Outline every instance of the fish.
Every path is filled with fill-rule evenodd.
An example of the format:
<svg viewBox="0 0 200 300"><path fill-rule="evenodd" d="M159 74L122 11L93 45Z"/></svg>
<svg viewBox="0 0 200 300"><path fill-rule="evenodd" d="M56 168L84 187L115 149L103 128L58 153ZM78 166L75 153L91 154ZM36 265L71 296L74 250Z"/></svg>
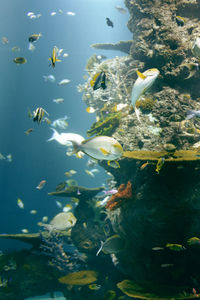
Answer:
<svg viewBox="0 0 200 300"><path fill-rule="evenodd" d="M28 233L29 232L28 229L22 229L22 231L21 229L22 233Z"/></svg>
<svg viewBox="0 0 200 300"><path fill-rule="evenodd" d="M195 41L193 43L192 48L191 50L193 55L198 59L200 59L200 39L198 36Z"/></svg>
<svg viewBox="0 0 200 300"><path fill-rule="evenodd" d="M67 212L71 210L73 209L71 208L73 208L71 204L66 204L63 208L63 212Z"/></svg>
<svg viewBox="0 0 200 300"><path fill-rule="evenodd" d="M184 245L179 244L175 244L167 243L166 246L167 248L173 251L181 251L186 250L186 247L182 246Z"/></svg>
<svg viewBox="0 0 200 300"><path fill-rule="evenodd" d="M43 216L42 220L43 222L47 222L48 221L48 217L47 216Z"/></svg>
<svg viewBox="0 0 200 300"><path fill-rule="evenodd" d="M66 129L68 126L68 122L65 120L69 119L68 116L65 116L62 118L57 119L52 122L52 125L54 128L59 127L61 129Z"/></svg>
<svg viewBox="0 0 200 300"><path fill-rule="evenodd" d="M17 199L17 205L20 207L18 208L24 209L24 204L20 198Z"/></svg>
<svg viewBox="0 0 200 300"><path fill-rule="evenodd" d="M183 26L185 25L186 19L180 16L176 16L175 18L177 25L182 27Z"/></svg>
<svg viewBox="0 0 200 300"><path fill-rule="evenodd" d="M63 231L67 230L71 228L75 225L77 220L75 216L74 216L72 212L62 212L58 214L49 222L51 223L47 224L40 223L39 226L43 226L44 227L48 230L50 231L54 230L58 230Z"/></svg>
<svg viewBox="0 0 200 300"><path fill-rule="evenodd" d="M57 105L58 104L64 103L64 99L62 98L56 98L58 99L53 99L53 103L54 101Z"/></svg>
<svg viewBox="0 0 200 300"><path fill-rule="evenodd" d="M74 142L78 144L78 145L81 144L82 141L84 141L84 138L80 135L72 133L63 133L59 134L56 130L57 129L51 128L53 130L53 134L52 137L47 141L51 141L55 140L59 143L65 146L71 146Z"/></svg>
<svg viewBox="0 0 200 300"><path fill-rule="evenodd" d="M120 165L118 161L109 161L107 162L108 166L109 166L116 169L121 167L120 166Z"/></svg>
<svg viewBox="0 0 200 300"><path fill-rule="evenodd" d="M96 89L102 88L103 90L106 89L107 85L106 87L106 74L103 70L102 72L95 74L91 81L90 80L90 84L93 88L93 90L98 90Z"/></svg>
<svg viewBox="0 0 200 300"><path fill-rule="evenodd" d="M60 201L56 200L56 205L60 208L62 208L62 203Z"/></svg>
<svg viewBox="0 0 200 300"><path fill-rule="evenodd" d="M111 27L113 28L114 26L113 22L107 17L106 20L106 24Z"/></svg>
<svg viewBox="0 0 200 300"><path fill-rule="evenodd" d="M159 265L163 268L169 267L173 267L175 265L168 263L164 264Z"/></svg>
<svg viewBox="0 0 200 300"><path fill-rule="evenodd" d="M50 74L51 75L43 75L44 80L45 82L50 81L48 82L54 83L55 81L56 80L54 75Z"/></svg>
<svg viewBox="0 0 200 300"><path fill-rule="evenodd" d="M117 104L113 107L112 111L117 112L125 108L126 107L127 109L128 105L129 104L120 103L118 104Z"/></svg>
<svg viewBox="0 0 200 300"><path fill-rule="evenodd" d="M99 290L101 287L102 286L95 283L92 284L89 284L88 287L90 290Z"/></svg>
<svg viewBox="0 0 200 300"><path fill-rule="evenodd" d="M148 161L140 166L140 170L144 170L145 167L146 169L146 166L150 163Z"/></svg>
<svg viewBox="0 0 200 300"><path fill-rule="evenodd" d="M65 58L69 56L69 54L67 53L63 53L63 57Z"/></svg>
<svg viewBox="0 0 200 300"><path fill-rule="evenodd" d="M17 64L24 64L28 61L23 57L17 57L13 59L13 62Z"/></svg>
<svg viewBox="0 0 200 300"><path fill-rule="evenodd" d="M194 117L200 117L200 110L189 110L187 113L186 120L189 120L193 118Z"/></svg>
<svg viewBox="0 0 200 300"><path fill-rule="evenodd" d="M45 121L49 126L51 124L51 120L49 118L45 117L43 121Z"/></svg>
<svg viewBox="0 0 200 300"><path fill-rule="evenodd" d="M6 159L4 155L1 153L0 154L0 160L2 160Z"/></svg>
<svg viewBox="0 0 200 300"><path fill-rule="evenodd" d="M160 73L158 69L154 68L150 69L149 69L142 73L137 70L136 72L137 72L138 77L133 86L131 96L131 102L133 107L135 108L136 101L140 98L140 96L144 94L153 84L157 78Z"/></svg>
<svg viewBox="0 0 200 300"><path fill-rule="evenodd" d="M28 41L31 43L35 42L43 35L40 33L38 34L31 34L33 35L29 36Z"/></svg>
<svg viewBox="0 0 200 300"><path fill-rule="evenodd" d="M98 169L94 169L90 170L85 169L86 174L94 178L95 177L94 173L96 173L100 171Z"/></svg>
<svg viewBox="0 0 200 300"><path fill-rule="evenodd" d="M32 128L30 128L24 132L26 133L24 134L28 135L35 130Z"/></svg>
<svg viewBox="0 0 200 300"><path fill-rule="evenodd" d="M42 107L38 107L34 112L33 110L33 121L38 123L39 124L40 124L45 114L46 113L49 117L49 115L46 110L45 111Z"/></svg>
<svg viewBox="0 0 200 300"><path fill-rule="evenodd" d="M46 184L46 180L42 180L38 185L36 188L37 189L41 190L44 186Z"/></svg>
<svg viewBox="0 0 200 300"><path fill-rule="evenodd" d="M20 50L20 48L16 46L14 46L14 48L13 46L11 50L14 52L19 52Z"/></svg>
<svg viewBox="0 0 200 300"><path fill-rule="evenodd" d="M58 49L55 45L53 48L52 55L49 59L51 62L50 67L51 65L54 69L55 67L55 63L57 62L61 62L61 60L57 58L57 53Z"/></svg>
<svg viewBox="0 0 200 300"><path fill-rule="evenodd" d="M92 107L87 107L86 110L86 112L90 113L94 113L96 110Z"/></svg>
<svg viewBox="0 0 200 300"><path fill-rule="evenodd" d="M78 172L74 170L68 170L70 171L66 171L64 174L65 176L70 177L76 174Z"/></svg>
<svg viewBox="0 0 200 300"><path fill-rule="evenodd" d="M152 250L157 251L164 250L164 248L162 247L153 247Z"/></svg>
<svg viewBox="0 0 200 300"><path fill-rule="evenodd" d="M116 189L112 189L110 190L105 191L104 189L103 193L106 195L112 195L117 193L119 191Z"/></svg>
<svg viewBox="0 0 200 300"><path fill-rule="evenodd" d="M51 12L50 14L51 16L55 16L56 14L56 12Z"/></svg>
<svg viewBox="0 0 200 300"><path fill-rule="evenodd" d="M1 39L3 44L8 44L9 42L7 38L8 37L3 36Z"/></svg>
<svg viewBox="0 0 200 300"><path fill-rule="evenodd" d="M97 207L104 207L107 203L110 198L110 195L107 196L102 200L97 201L95 205Z"/></svg>
<svg viewBox="0 0 200 300"><path fill-rule="evenodd" d="M199 63L196 63L193 62L189 63L184 63L179 66L183 67L184 67L184 66L188 68L189 72L189 74L185 79L185 80L190 78L194 76L199 70Z"/></svg>
<svg viewBox="0 0 200 300"><path fill-rule="evenodd" d="M75 16L77 14L75 13L70 11L69 10L66 14L70 16Z"/></svg>
<svg viewBox="0 0 200 300"><path fill-rule="evenodd" d="M128 13L127 12L127 10L117 5L117 6L114 7L122 14Z"/></svg>
<svg viewBox="0 0 200 300"><path fill-rule="evenodd" d="M28 48L29 51L34 51L35 50L35 46L31 43L29 43Z"/></svg>
<svg viewBox="0 0 200 300"><path fill-rule="evenodd" d="M161 169L163 166L165 162L165 158L163 157L161 157L158 161L156 165L156 167L155 172L156 170L157 174L159 174Z"/></svg>
<svg viewBox="0 0 200 300"><path fill-rule="evenodd" d="M114 254L122 251L125 245L124 240L118 234L114 234L116 235L113 235L108 238L107 238L105 242L103 242L102 250L104 254Z"/></svg>
<svg viewBox="0 0 200 300"><path fill-rule="evenodd" d="M12 154L8 154L6 157L8 162L12 162Z"/></svg>
<svg viewBox="0 0 200 300"><path fill-rule="evenodd" d="M65 79L61 80L58 84L59 86L63 86L66 85L71 82L69 79Z"/></svg>
<svg viewBox="0 0 200 300"><path fill-rule="evenodd" d="M187 243L190 245L198 245L196 244L200 245L200 238L196 237L193 237L189 239L188 238Z"/></svg>
<svg viewBox="0 0 200 300"><path fill-rule="evenodd" d="M34 215L37 214L37 210L32 210L31 209L30 214Z"/></svg>
<svg viewBox="0 0 200 300"><path fill-rule="evenodd" d="M28 12L27 15L29 17L32 15L34 15L34 12Z"/></svg>

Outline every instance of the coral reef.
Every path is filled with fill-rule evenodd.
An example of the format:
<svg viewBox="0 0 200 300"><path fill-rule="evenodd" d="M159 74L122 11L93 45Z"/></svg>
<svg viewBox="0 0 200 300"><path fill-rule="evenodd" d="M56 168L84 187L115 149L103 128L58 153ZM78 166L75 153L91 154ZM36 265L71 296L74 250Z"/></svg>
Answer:
<svg viewBox="0 0 200 300"><path fill-rule="evenodd" d="M117 208L123 204L125 200L133 198L132 197L132 185L130 181L129 180L125 188L125 184L121 184L119 188L117 193L113 195L112 196L109 200L106 205L106 208L110 210L113 210Z"/></svg>

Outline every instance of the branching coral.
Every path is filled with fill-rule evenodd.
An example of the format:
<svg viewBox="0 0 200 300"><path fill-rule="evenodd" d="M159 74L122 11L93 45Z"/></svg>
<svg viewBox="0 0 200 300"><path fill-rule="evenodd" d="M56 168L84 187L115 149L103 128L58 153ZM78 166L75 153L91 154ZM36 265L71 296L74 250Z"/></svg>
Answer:
<svg viewBox="0 0 200 300"><path fill-rule="evenodd" d="M126 200L132 198L132 185L130 181L129 180L125 188L125 184L121 184L119 188L117 193L113 195L112 196L108 202L106 206L106 208L110 210L114 210L123 204L124 200Z"/></svg>

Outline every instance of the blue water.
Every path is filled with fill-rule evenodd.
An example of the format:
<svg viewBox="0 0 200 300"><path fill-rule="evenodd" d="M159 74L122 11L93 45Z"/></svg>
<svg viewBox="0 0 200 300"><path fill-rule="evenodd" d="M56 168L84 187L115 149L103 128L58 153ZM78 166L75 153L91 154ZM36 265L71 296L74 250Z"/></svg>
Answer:
<svg viewBox="0 0 200 300"><path fill-rule="evenodd" d="M61 199L48 196L47 193L55 190L56 185L67 179L63 173L73 168L78 173L72 177L82 186L96 187L105 183L107 176L104 170L99 167L101 171L93 178L85 175L87 157L81 160L74 157L67 157L65 147L55 142L46 142L52 135L50 126L44 122L38 125L28 118L28 107L32 111L40 106L47 110L50 115L50 119L54 120L65 115L69 117L69 126L65 131L81 134L86 138L86 132L95 120L95 116L87 113L85 104L82 100L82 94L77 92L76 86L84 82L86 60L94 53L104 55L110 58L125 55L124 53L91 49L90 45L94 43L114 42L131 39L131 34L127 28L129 14L122 15L113 7L117 5L125 7L123 1L117 0L42 0L1 0L0 21L0 38L5 35L10 42L4 45L0 40L0 65L1 69L0 92L0 151L3 155L12 154L14 160L10 163L5 160L0 160L0 233L20 233L23 228L27 228L31 232L38 232L37 222L45 215L50 219L61 211L56 205L55 200L59 200L63 203L67 203L67 199ZM55 69L49 68L49 58L55 45L69 54L68 58L63 58L61 63L57 63ZM43 75L53 74L58 82L65 77L71 80L70 84L62 87L54 83L44 82ZM27 245L12 241L0 240L0 249L19 249ZM42 32L42 37L34 44L36 48L34 52L28 51L28 37L32 34ZM16 65L12 60L19 55L27 59L27 63L23 65ZM43 14L39 19L30 19L26 14L31 11ZM43 178L48 182L41 191L35 188ZM55 98L65 98L64 104L56 104L51 101ZM107 16L114 22L114 28L108 27L105 20ZM21 210L17 205L17 197L22 199L25 207ZM24 132L31 127L35 129L28 137ZM10 49L15 46L20 47L21 52L14 52ZM28 212L33 208L39 212L34 216ZM66 15L67 11L76 12L75 16ZM49 15L53 10L58 13L54 16ZM62 9L64 13L59 15L58 9Z"/></svg>

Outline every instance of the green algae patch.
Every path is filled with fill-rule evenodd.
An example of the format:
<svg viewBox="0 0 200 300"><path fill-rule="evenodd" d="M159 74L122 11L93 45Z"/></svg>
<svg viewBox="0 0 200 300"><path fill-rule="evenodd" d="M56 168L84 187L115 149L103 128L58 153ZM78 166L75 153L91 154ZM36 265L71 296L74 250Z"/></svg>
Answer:
<svg viewBox="0 0 200 300"><path fill-rule="evenodd" d="M155 299L160 300L170 300L174 299L178 300L189 299L194 299L197 297L193 294L185 292L184 288L177 288L177 289L165 286L160 286L155 288L159 291L157 293L149 288L148 289L130 280L122 280L124 281L118 283L117 286L123 293L132 298L138 299L142 299L155 300Z"/></svg>
<svg viewBox="0 0 200 300"><path fill-rule="evenodd" d="M99 136L103 135L106 136L111 136L114 132L117 127L118 127L121 116L121 113L112 113L110 114L104 119L105 118L101 118L98 122L93 123L90 130L87 131L88 138L94 135Z"/></svg>

